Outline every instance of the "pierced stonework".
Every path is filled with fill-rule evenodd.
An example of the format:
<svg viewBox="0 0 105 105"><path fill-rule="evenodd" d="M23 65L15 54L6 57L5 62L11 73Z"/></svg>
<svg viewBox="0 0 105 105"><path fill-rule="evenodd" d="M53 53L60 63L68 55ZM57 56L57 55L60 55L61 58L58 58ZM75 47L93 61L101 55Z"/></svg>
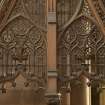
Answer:
<svg viewBox="0 0 105 105"><path fill-rule="evenodd" d="M1 16L1 20L3 18L0 30L0 35L1 33L0 40L0 83L10 81L8 82L12 82L20 75L21 75L30 83L35 85L32 86L37 86L34 88L39 89L39 87L41 87L46 88L47 78L47 45L46 47L47 39L46 32L47 28L46 17L46 0L11 0L11 2L6 2L8 1L4 0L3 6L5 2L7 6L7 10L3 12L5 12L5 15ZM0 9L6 10L5 9L5 7L1 7Z"/></svg>
<svg viewBox="0 0 105 105"><path fill-rule="evenodd" d="M81 69L81 64L86 62L86 60L92 60L90 61L95 63L92 63L92 69L95 65L95 67L92 72L98 73L101 74L101 73L105 76L104 68L105 64L103 61L105 56L104 54L105 46L104 36L96 24L90 19L85 16L81 16L72 22L65 30L61 35L58 40L59 41L58 44L57 51L58 51L57 55L58 57L57 64L59 76L65 77L63 76L67 75L67 73L68 67L69 69L70 75L68 76L72 77L72 73L80 71L82 68ZM66 59L70 59L69 64L67 62L69 61ZM99 54L97 53L102 52ZM97 60L100 59L99 61Z"/></svg>

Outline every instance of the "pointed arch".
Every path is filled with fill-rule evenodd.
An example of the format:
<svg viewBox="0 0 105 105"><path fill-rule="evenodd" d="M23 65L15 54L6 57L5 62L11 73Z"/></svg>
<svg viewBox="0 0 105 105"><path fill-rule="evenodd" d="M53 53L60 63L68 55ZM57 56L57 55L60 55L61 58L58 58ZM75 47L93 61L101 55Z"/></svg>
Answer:
<svg viewBox="0 0 105 105"><path fill-rule="evenodd" d="M92 18L84 15L81 15L79 16L70 24L68 26L61 35L59 39L58 40L58 46L62 46L66 48L65 52L63 52L64 55L62 56L66 56L66 54L70 54L70 64L72 68L72 64L77 65L80 63L85 62L86 56L88 56L87 53L89 52L92 58L89 59L93 59L94 63L93 65L98 65L97 58L99 58L99 56L101 56L96 54L97 51L105 42L104 36L100 29L100 28L97 22ZM75 60L75 53L79 55L79 59L81 59L81 61L79 62L74 62L78 60ZM61 51L62 50L58 50L58 56ZM75 71L76 70L76 66L74 66ZM84 53L80 53L81 51ZM76 53L77 51L78 53ZM80 56L81 55L83 56Z"/></svg>
<svg viewBox="0 0 105 105"><path fill-rule="evenodd" d="M7 78L9 82L14 81L15 81L16 77L15 74L19 73L18 72L17 67L22 68L20 74L23 73L26 80L28 80L30 76L30 81L34 81L34 78L40 77L41 81L43 78L43 82L42 84L38 84L38 86L43 85L42 87L46 88L45 86L47 82L47 50L46 41L47 37L46 30L47 32L46 14L47 16L45 9L46 11L46 6L47 0L22 0L4 0L4 4L2 5L0 1L0 5L1 7L0 10L0 14L1 14L3 9L3 16L1 15L0 16L0 54L1 52L0 57L1 57L0 62L0 78L3 78L5 83L6 81L7 83ZM39 13L39 14L37 13L38 11Z"/></svg>

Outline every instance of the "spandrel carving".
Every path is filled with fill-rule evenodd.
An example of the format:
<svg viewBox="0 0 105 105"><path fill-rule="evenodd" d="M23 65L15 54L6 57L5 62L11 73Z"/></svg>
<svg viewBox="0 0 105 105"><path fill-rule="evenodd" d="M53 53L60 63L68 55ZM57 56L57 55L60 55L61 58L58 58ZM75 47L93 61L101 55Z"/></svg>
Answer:
<svg viewBox="0 0 105 105"><path fill-rule="evenodd" d="M58 0L57 3L57 16L58 24L57 24L60 30L60 28L61 28L68 23L68 21L72 20L72 19L78 12L81 5L82 0L65 0L67 1L63 0Z"/></svg>

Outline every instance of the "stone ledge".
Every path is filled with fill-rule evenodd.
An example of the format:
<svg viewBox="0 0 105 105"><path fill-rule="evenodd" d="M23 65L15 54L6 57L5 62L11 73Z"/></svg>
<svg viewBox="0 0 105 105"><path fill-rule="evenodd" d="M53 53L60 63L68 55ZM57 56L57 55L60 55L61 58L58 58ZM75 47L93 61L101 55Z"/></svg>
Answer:
<svg viewBox="0 0 105 105"><path fill-rule="evenodd" d="M51 23L56 23L56 12L48 12L48 22Z"/></svg>
<svg viewBox="0 0 105 105"><path fill-rule="evenodd" d="M57 77L58 76L57 71L58 70L54 67L55 68L48 68L48 77Z"/></svg>
<svg viewBox="0 0 105 105"><path fill-rule="evenodd" d="M48 77L57 77L58 76L57 71L48 71Z"/></svg>

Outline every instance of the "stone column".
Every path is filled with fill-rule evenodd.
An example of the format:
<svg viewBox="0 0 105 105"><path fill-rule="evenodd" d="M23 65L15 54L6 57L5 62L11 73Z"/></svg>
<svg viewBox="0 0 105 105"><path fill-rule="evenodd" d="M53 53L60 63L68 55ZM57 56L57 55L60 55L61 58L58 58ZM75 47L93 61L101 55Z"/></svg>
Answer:
<svg viewBox="0 0 105 105"><path fill-rule="evenodd" d="M82 80L83 84L82 85L78 85L73 87L71 93L71 105L87 105L87 88L86 90L87 87L85 82L85 78L83 76L83 82Z"/></svg>
<svg viewBox="0 0 105 105"><path fill-rule="evenodd" d="M103 89L101 93L100 91L100 105L104 105L105 103L105 86L103 86Z"/></svg>
<svg viewBox="0 0 105 105"><path fill-rule="evenodd" d="M76 104L81 105L91 105L91 87L88 87L87 83L89 80L84 76L81 77L82 81L82 85L80 86L76 86L72 89L71 94L71 105L78 105ZM87 59L85 63L88 64L89 64L89 72L91 72L91 62L89 59L87 62Z"/></svg>
<svg viewBox="0 0 105 105"><path fill-rule="evenodd" d="M57 90L57 78L56 63L56 13L55 9L56 11L55 7L56 8L55 4L56 0L48 0L48 20L47 18L48 22L48 36L47 34L48 38L47 36L48 46L48 54L47 52L48 57L47 62L48 60L48 93L51 94L56 94Z"/></svg>
<svg viewBox="0 0 105 105"><path fill-rule="evenodd" d="M56 73L56 25L54 24L49 24L48 27L48 87L49 91L56 92L57 85L56 82L57 82L56 79L57 74Z"/></svg>

